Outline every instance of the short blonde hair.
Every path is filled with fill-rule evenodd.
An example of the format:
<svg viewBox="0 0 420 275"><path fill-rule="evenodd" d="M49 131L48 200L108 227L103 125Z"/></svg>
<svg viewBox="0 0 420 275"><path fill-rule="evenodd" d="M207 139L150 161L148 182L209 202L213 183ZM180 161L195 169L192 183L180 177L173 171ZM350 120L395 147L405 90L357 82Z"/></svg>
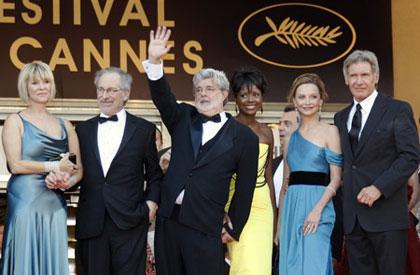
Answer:
<svg viewBox="0 0 420 275"><path fill-rule="evenodd" d="M39 61L33 61L33 62L25 64L21 70L19 74L17 88L18 88L19 96L25 103L28 103L29 99L28 83L32 80L37 78L51 82L51 89L50 93L51 93L49 100L53 99L56 94L56 88L53 74L50 68L46 63Z"/></svg>

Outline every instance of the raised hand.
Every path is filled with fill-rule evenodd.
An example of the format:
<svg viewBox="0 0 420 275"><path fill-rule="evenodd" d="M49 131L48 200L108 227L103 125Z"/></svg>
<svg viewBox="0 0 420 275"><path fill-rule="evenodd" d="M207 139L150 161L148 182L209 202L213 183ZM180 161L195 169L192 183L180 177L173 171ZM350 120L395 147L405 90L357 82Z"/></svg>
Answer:
<svg viewBox="0 0 420 275"><path fill-rule="evenodd" d="M172 46L168 44L168 41L171 34L171 30L166 28L165 26L159 26L155 32L152 30L150 33L150 40L148 48L148 58L150 63L155 64L159 64L163 58L169 51Z"/></svg>

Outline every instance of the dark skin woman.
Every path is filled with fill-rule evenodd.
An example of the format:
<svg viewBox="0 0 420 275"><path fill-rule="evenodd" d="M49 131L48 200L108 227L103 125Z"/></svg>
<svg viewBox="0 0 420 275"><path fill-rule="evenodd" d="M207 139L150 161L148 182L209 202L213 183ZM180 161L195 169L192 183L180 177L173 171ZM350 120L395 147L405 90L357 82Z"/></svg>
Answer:
<svg viewBox="0 0 420 275"><path fill-rule="evenodd" d="M263 97L267 85L264 77L261 72L253 69L244 69L239 71L235 72L231 80L231 89L235 97L237 108L237 113L236 120L248 126L259 138L259 155L257 177L250 214L239 241L231 240L227 244L229 255L231 260L230 275L251 275L255 274L266 275L271 275L271 266L274 226L276 223L275 199L272 175L273 139L272 132L270 128L264 124L257 121L255 116L262 111ZM233 177L231 184L235 182L235 177ZM231 194L234 191L231 185Z"/></svg>

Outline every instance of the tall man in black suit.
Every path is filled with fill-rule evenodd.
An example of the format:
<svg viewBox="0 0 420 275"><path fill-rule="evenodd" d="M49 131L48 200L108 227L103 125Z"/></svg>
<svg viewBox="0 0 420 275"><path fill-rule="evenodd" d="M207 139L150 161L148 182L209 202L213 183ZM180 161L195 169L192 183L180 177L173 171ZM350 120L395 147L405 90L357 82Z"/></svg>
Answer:
<svg viewBox="0 0 420 275"><path fill-rule="evenodd" d="M344 231L349 262L350 274L365 275L379 274L384 275L403 275L406 262L408 217L406 185L408 179L418 166L419 160L419 152L418 135L411 108L408 103L388 98L376 91L376 87L379 79L379 68L377 58L373 52L357 50L350 54L344 62L343 69L345 80L353 96L353 104L336 114L335 123L339 128L344 157L343 188L343 195Z"/></svg>
<svg viewBox="0 0 420 275"><path fill-rule="evenodd" d="M147 232L150 220L154 218L160 195L160 186L161 172L158 163L155 141L155 126L151 123L130 114L124 110L124 106L129 98L132 80L131 76L118 68L111 67L97 72L95 76L95 81L98 104L101 114L77 125L76 129L80 142L81 155L84 167L84 176L81 182L80 196L76 218L77 255L78 259L78 274L96 275L119 274L145 274ZM143 187L146 180L146 188Z"/></svg>
<svg viewBox="0 0 420 275"><path fill-rule="evenodd" d="M228 199L230 179L236 173L236 186L228 214L231 220L230 226L226 225L222 238L226 240L233 238L238 240L249 215L256 179L258 152L258 139L249 128L241 124L223 110L224 104L228 98L229 83L223 72L212 69L203 69L193 77L193 90L195 101L195 106L177 103L162 70L162 58L170 49L168 42L170 31L160 26L156 32L150 32L149 59L143 63L148 75L152 98L171 136L172 146L171 161L162 183L161 203L159 207L156 225L155 242L157 271L158 275L216 275L223 274L223 265L224 257L221 236L224 217L224 208Z"/></svg>

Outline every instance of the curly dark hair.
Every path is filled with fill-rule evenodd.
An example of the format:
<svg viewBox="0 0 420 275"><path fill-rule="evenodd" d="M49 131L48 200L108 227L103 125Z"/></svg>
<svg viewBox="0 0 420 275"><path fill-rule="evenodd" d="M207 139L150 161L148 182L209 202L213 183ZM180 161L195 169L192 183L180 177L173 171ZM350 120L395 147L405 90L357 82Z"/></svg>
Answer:
<svg viewBox="0 0 420 275"><path fill-rule="evenodd" d="M263 95L267 90L267 82L265 77L262 72L255 68L250 67L246 67L234 72L231 78L230 82L231 86L231 90L235 98L237 96L242 88L245 87L249 89L254 85L260 90Z"/></svg>

